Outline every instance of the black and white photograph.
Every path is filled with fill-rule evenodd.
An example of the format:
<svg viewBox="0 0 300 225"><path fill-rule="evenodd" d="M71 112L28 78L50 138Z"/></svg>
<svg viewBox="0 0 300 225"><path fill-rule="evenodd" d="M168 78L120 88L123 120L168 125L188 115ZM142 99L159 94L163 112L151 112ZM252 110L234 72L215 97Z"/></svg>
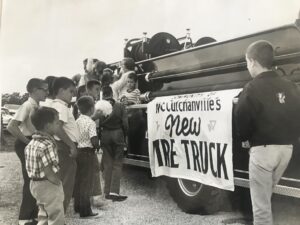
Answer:
<svg viewBox="0 0 300 225"><path fill-rule="evenodd" d="M232 0L59 0L0 0L0 52L1 134L0 157L0 225L230 225L300 225L300 214L300 2L296 0L254 0L250 1Z"/></svg>

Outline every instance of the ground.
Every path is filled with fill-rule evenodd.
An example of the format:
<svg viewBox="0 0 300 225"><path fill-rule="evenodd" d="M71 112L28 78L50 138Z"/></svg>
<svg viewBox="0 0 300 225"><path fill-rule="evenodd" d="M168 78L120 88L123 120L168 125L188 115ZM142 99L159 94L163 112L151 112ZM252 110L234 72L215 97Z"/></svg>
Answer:
<svg viewBox="0 0 300 225"><path fill-rule="evenodd" d="M229 211L225 209L222 211L213 215L195 215L187 214L181 211L171 198L162 179L154 179L150 177L149 171L131 167L125 167L121 185L122 189L122 193L128 195L128 199L123 202L113 202L106 200L104 207L92 209L99 213L99 217L92 219L80 219L78 214L74 214L72 205L70 205L69 210L66 216L66 224L71 225L84 224L82 225L103 224L107 225L114 224L139 225L143 224L158 225L219 225L234 225L249 224L249 221L245 220L241 213L234 211ZM0 154L0 225L16 225L21 195L22 180L20 164L16 155L13 151L13 138L5 132L4 137L6 141L5 145L1 145ZM279 224L299 224L297 223L276 223ZM297 210L294 210L297 215Z"/></svg>

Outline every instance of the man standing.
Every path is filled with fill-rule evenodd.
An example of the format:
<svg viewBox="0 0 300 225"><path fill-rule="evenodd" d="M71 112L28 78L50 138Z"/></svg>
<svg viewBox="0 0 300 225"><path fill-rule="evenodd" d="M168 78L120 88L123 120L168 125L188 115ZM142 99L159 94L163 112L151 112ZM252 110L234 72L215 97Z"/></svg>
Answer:
<svg viewBox="0 0 300 225"><path fill-rule="evenodd" d="M292 155L293 148L292 144L297 138L299 134L299 124L298 120L300 111L300 94L295 84L281 77L271 70L273 64L274 52L272 45L266 41L258 41L253 43L247 48L246 55L247 67L251 75L254 79L245 86L239 97L239 100L235 110L237 130L241 141L250 144L249 174L251 199L254 219L254 225L273 225L271 205L271 199L273 188L279 181L284 172L287 167Z"/></svg>
<svg viewBox="0 0 300 225"><path fill-rule="evenodd" d="M123 162L124 154L124 150L126 146L125 140L127 136L128 130L128 120L126 110L124 105L116 101L112 98L113 94L112 88L108 86L104 86L102 92L103 90L103 99L109 101L112 106L112 110L111 114L107 116L101 115L99 117L101 130L101 143L103 150L104 181L104 190L105 198L114 201L123 201L127 199L128 196L120 195L120 184Z"/></svg>

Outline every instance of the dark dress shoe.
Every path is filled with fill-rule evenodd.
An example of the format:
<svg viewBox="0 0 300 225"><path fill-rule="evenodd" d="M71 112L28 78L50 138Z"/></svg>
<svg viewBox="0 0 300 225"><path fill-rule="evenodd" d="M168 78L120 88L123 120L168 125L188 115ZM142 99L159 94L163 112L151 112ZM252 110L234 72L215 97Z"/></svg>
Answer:
<svg viewBox="0 0 300 225"><path fill-rule="evenodd" d="M79 213L80 212L79 207L74 207L74 211L75 213Z"/></svg>
<svg viewBox="0 0 300 225"><path fill-rule="evenodd" d="M84 215L80 215L81 218L85 218L94 217L98 215L98 213L95 213L91 212L91 213Z"/></svg>
<svg viewBox="0 0 300 225"><path fill-rule="evenodd" d="M113 196L114 195L108 195L110 194L106 195L105 194L105 199L107 199L112 200Z"/></svg>
<svg viewBox="0 0 300 225"><path fill-rule="evenodd" d="M118 202L126 200L128 197L127 196L119 195L112 195L112 201L120 201Z"/></svg>

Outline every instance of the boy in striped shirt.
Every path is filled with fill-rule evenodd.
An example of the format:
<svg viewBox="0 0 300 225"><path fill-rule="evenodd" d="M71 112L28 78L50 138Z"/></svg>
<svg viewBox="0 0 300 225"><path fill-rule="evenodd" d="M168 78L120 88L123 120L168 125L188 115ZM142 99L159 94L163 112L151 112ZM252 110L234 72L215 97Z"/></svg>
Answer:
<svg viewBox="0 0 300 225"><path fill-rule="evenodd" d="M127 106L129 105L138 104L140 103L140 93L139 89L136 88L137 76L133 71L132 73L128 74L126 87L120 94L120 102Z"/></svg>

